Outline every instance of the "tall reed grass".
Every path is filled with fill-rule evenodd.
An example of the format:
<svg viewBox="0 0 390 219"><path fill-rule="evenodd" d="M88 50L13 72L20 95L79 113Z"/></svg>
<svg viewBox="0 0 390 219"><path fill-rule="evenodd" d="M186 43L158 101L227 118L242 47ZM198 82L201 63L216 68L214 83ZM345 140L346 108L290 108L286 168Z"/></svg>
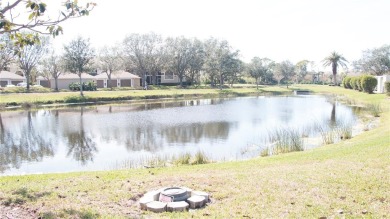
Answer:
<svg viewBox="0 0 390 219"><path fill-rule="evenodd" d="M367 104L365 107L372 116L376 117L380 117L381 112L382 114L382 109L380 104L376 103L377 104Z"/></svg>
<svg viewBox="0 0 390 219"><path fill-rule="evenodd" d="M275 154L286 153L296 151L303 151L304 149L302 135L299 131L299 130L292 128L279 128L269 133L269 140L272 144L272 154L277 155Z"/></svg>
<svg viewBox="0 0 390 219"><path fill-rule="evenodd" d="M331 127L321 124L318 123L316 126L316 130L320 133L322 140L323 144L333 144L337 135L336 134L336 127Z"/></svg>

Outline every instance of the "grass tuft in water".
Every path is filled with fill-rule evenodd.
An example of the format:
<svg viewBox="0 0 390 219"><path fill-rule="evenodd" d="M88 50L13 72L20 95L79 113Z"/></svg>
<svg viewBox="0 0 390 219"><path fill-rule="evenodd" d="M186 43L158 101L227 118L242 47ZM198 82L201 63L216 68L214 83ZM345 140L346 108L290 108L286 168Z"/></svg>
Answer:
<svg viewBox="0 0 390 219"><path fill-rule="evenodd" d="M323 125L319 124L316 125L317 132L318 130L320 134L322 139L323 144L327 145L328 144L333 144L335 142L336 132L335 128L332 127L328 128Z"/></svg>
<svg viewBox="0 0 390 219"><path fill-rule="evenodd" d="M210 159L208 158L204 152L200 151L198 151L191 160L191 165L205 164L210 163Z"/></svg>
<svg viewBox="0 0 390 219"><path fill-rule="evenodd" d="M189 165L191 160L191 154L189 153L186 153L179 155L178 158L174 158L172 159L174 164L178 166L179 165Z"/></svg>
<svg viewBox="0 0 390 219"><path fill-rule="evenodd" d="M351 139L352 137L352 125L348 123L341 123L337 125L337 132L340 138L340 139L344 140Z"/></svg>
<svg viewBox="0 0 390 219"><path fill-rule="evenodd" d="M270 151L269 147L265 147L267 148L262 149L260 153L261 158L262 157L265 157L270 155Z"/></svg>
<svg viewBox="0 0 390 219"><path fill-rule="evenodd" d="M366 108L372 116L376 117L380 117L381 112L382 114L382 109L380 104L376 103L372 104L368 104L365 106Z"/></svg>
<svg viewBox="0 0 390 219"><path fill-rule="evenodd" d="M303 139L301 138L302 134L299 131L292 128L281 128L277 129L273 132L269 134L269 138L273 145L272 152L273 156L274 155L282 153L286 153L296 151L302 151L304 150L303 143Z"/></svg>

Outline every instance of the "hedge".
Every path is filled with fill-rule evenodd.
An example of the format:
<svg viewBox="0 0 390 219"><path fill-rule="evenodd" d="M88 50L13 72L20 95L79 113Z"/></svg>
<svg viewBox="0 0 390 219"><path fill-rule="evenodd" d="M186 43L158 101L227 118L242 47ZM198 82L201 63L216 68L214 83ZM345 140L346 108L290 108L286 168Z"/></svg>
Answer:
<svg viewBox="0 0 390 219"><path fill-rule="evenodd" d="M343 84L344 88L348 89L352 89L362 91L369 93L373 93L374 90L377 85L377 80L374 76L368 75L360 75L362 76L358 76L352 77L348 76L343 79ZM389 86L388 93L390 93L390 85L385 85L388 86Z"/></svg>
<svg viewBox="0 0 390 219"><path fill-rule="evenodd" d="M84 81L82 85L83 91L95 91L97 90L97 86L95 82L94 81L90 81L86 83ZM76 82L69 84L69 89L73 91L79 91L80 89L80 83Z"/></svg>
<svg viewBox="0 0 390 219"><path fill-rule="evenodd" d="M386 81L388 82L385 82L385 90L388 96L389 95L390 97L390 81Z"/></svg>
<svg viewBox="0 0 390 219"><path fill-rule="evenodd" d="M353 77L347 76L343 79L342 84L343 82L343 87L347 89L352 89L351 84L350 86L350 82L352 78Z"/></svg>
<svg viewBox="0 0 390 219"><path fill-rule="evenodd" d="M377 85L377 80L374 76L368 75L364 75L360 77L360 85L362 90L367 93L373 93L374 90Z"/></svg>

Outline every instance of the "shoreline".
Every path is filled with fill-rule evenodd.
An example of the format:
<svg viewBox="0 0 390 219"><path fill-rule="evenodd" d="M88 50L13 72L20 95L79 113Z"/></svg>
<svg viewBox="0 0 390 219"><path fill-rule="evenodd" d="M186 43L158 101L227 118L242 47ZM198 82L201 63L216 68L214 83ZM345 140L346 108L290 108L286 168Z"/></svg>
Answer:
<svg viewBox="0 0 390 219"><path fill-rule="evenodd" d="M381 103L383 107L378 126L351 139L305 151L288 153L267 157L258 157L247 160L165 168L139 169L43 174L15 176L0 176L0 184L2 188L0 195L0 209L26 211L32 211L35 218L40 217L72 217L84 215L96 215L103 218L160 217L202 218L206 216L226 218L240 218L244 217L269 218L281 216L288 217L318 218L323 217L367 217L380 218L388 213L388 198L386 191L390 191L389 177L386 173L390 164L388 157L390 153L390 140L388 136L390 129L389 99L383 95L371 95L346 91L340 88L316 87L311 86L315 94L326 93L342 94L361 103ZM156 188L176 185L185 186L210 193L212 202L205 208L190 212L157 214L140 210L138 205L139 195Z"/></svg>

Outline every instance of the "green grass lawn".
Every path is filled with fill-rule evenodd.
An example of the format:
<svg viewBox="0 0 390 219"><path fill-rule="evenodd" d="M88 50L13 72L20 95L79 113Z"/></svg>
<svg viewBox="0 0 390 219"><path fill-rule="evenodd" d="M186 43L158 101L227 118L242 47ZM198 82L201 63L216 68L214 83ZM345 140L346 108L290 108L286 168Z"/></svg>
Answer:
<svg viewBox="0 0 390 219"><path fill-rule="evenodd" d="M390 213L390 124L389 99L383 95L374 94L370 95L335 87L306 85L292 87L296 89L308 89L315 92L341 94L358 102L382 104L384 110L380 118L381 122L379 126L348 140L306 151L252 159L243 161L228 162L199 165L146 169L33 175L0 177L0 209L20 209L45 218L112 218L147 217L158 218L162 217L185 218L334 218L388 218ZM179 213L169 213L157 214L141 211L136 201L147 191L166 186L184 186L210 193L212 201L207 207L194 211ZM276 89L285 90L285 88L265 88L272 90ZM189 90L176 92L194 92ZM145 95L141 90L138 95Z"/></svg>
<svg viewBox="0 0 390 219"><path fill-rule="evenodd" d="M291 91L283 87L273 86L262 87L260 86L258 90L252 87L246 87L230 89L225 89L221 90L217 89L179 89L173 88L167 89L145 90L131 90L109 91L90 91L84 92L86 102L90 101L94 102L98 101L117 100L135 100L144 99L167 98L182 98L205 97L234 96L262 94L263 93L269 93L271 94L289 92ZM25 103L36 104L41 105L42 104L63 103L72 98L77 100L80 97L79 92L50 92L46 93L4 93L0 94L0 105L6 106L7 105L21 105Z"/></svg>

